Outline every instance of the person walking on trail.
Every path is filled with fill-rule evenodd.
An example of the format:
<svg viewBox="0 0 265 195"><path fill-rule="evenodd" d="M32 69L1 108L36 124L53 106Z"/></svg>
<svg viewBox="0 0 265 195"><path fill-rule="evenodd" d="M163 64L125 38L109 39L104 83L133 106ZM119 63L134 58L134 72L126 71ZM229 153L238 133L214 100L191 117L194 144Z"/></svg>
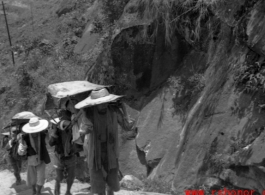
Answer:
<svg viewBox="0 0 265 195"><path fill-rule="evenodd" d="M122 126L124 130L131 130L130 123L125 119L129 119L126 115L126 110L121 108L115 104L111 104L109 103L115 101L123 97L108 93L107 89L103 88L103 89L91 92L89 97L75 105L75 108L82 109L85 114L84 116L91 122L86 124L81 128L80 133L82 134L86 134L85 140L87 140L85 144L87 152L90 175L91 186L92 194L103 195L113 195L115 191L120 191L119 178L119 169L118 158L119 154L118 149L118 123Z"/></svg>
<svg viewBox="0 0 265 195"><path fill-rule="evenodd" d="M70 117L69 118L69 114L61 121L64 126L66 126L70 125L69 129L70 128L72 132L72 143L74 144L76 155L77 155L76 162L75 177L80 180L85 181L87 181L89 177L89 171L87 165L85 161L86 156L85 156L83 144L84 144L84 135L80 135L79 130L84 126L88 124L89 126L90 122L91 121L88 121L86 117L83 117L83 111L79 110L74 107L78 102L76 99L71 99L69 98L66 102L64 107L66 111L66 112L63 113L70 113Z"/></svg>
<svg viewBox="0 0 265 195"><path fill-rule="evenodd" d="M19 159L17 158L13 155L16 149L18 149L14 146L18 143L21 138L21 134L20 131L19 126L12 126L10 130L11 135L11 139L6 143L7 144L3 143L3 147L5 145L6 151L7 149L8 154L7 158L10 165L12 166L16 180L16 185L20 185L22 180L21 181L21 176L20 176L22 164L22 159Z"/></svg>
<svg viewBox="0 0 265 195"><path fill-rule="evenodd" d="M70 118L71 114L69 112L68 115L66 110L61 118L56 118L55 120L51 120L52 126L52 131L49 142L50 146L55 146L55 151L54 155L55 159L54 165L56 169L57 176L56 177L55 189L54 194L56 195L60 195L60 184L64 177L64 174L66 174L67 180L66 178L67 184L67 190L65 194L66 195L71 195L71 188L75 178L75 173L76 157L74 144L72 141L72 132L69 125L64 125L65 121L70 121L71 119Z"/></svg>
<svg viewBox="0 0 265 195"><path fill-rule="evenodd" d="M32 117L27 124L22 127L22 131L27 134L24 136L22 141L19 145L18 152L19 155L27 155L28 159L27 180L27 185L32 187L33 195L40 195L42 187L45 181L45 172L46 164L51 163L50 158L46 147L45 138L47 134L47 129L49 125L49 121L42 119L37 118L39 117Z"/></svg>

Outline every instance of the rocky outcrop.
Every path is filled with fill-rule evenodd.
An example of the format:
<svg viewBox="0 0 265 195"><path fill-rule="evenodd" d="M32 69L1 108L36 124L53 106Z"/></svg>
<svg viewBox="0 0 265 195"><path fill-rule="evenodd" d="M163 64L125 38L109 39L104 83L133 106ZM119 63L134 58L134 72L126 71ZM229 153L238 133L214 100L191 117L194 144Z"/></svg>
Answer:
<svg viewBox="0 0 265 195"><path fill-rule="evenodd" d="M265 123L263 119L264 111L259 105L264 103L264 93L260 91L253 93L247 93L235 84L235 76L245 62L252 59L252 63L263 60L264 51L264 1L241 1L235 0L213 8L215 17L220 19L220 28L215 38L209 37L209 44L204 51L195 50L183 40L182 36L177 34L173 41L172 47L168 47L165 43L163 28L159 28L158 36L155 41L146 42L141 35L148 22L140 22L131 18L127 20L123 17L111 33L105 33L91 49L89 55L93 57L87 76L90 81L98 83L110 83L118 86L115 91L120 94L126 94L127 102L131 108L138 111L137 120L138 135L135 140L136 146L132 140L125 142L122 146L129 146L122 149L130 155L122 154L123 167L127 166L126 157L134 162L138 154L137 166L129 170L137 174L136 168L148 175L150 179L172 182L172 188L175 194L183 194L185 189L206 186L218 188L229 186L233 189L252 189L261 195L264 184L259 180L264 180L263 166L265 157L262 152L264 135L263 131ZM134 15L133 7L123 14ZM139 165L140 161L144 166Z"/></svg>

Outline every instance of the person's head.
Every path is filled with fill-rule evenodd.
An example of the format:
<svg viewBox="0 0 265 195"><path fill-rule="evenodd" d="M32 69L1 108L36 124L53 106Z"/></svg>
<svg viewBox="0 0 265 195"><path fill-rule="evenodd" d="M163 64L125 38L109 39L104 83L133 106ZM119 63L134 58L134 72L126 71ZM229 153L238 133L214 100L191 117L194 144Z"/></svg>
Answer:
<svg viewBox="0 0 265 195"><path fill-rule="evenodd" d="M10 130L11 132L11 138L14 138L12 139L16 138L16 137L18 133L17 134L18 128L18 126L12 126Z"/></svg>
<svg viewBox="0 0 265 195"><path fill-rule="evenodd" d="M108 104L109 103L105 103L97 105L97 108L99 112L106 112Z"/></svg>
<svg viewBox="0 0 265 195"><path fill-rule="evenodd" d="M87 98L83 100L76 104L75 103L75 108L78 109L80 109L88 107L92 107L102 111L107 109L106 108L108 107L109 103L115 102L123 96L108 93L110 92L107 90L109 89L104 88L97 90L95 90L91 91L91 92Z"/></svg>

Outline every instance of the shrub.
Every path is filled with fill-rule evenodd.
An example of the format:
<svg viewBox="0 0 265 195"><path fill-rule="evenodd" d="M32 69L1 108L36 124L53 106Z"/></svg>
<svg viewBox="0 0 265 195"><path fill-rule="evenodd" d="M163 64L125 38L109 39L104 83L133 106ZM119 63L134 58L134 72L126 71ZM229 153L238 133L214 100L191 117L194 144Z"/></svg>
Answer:
<svg viewBox="0 0 265 195"><path fill-rule="evenodd" d="M103 13L105 13L106 17L106 23L114 23L116 19L117 20L118 20L123 12L123 10L125 6L128 2L130 0L111 0L113 1L107 0L102 0L102 5L103 3L102 9L103 7Z"/></svg>
<svg viewBox="0 0 265 195"><path fill-rule="evenodd" d="M258 62L258 61L250 63L250 65L247 61L240 65L240 66L237 70L234 77L235 83L237 87L242 87L243 91L248 92L255 92L261 90L264 92L265 92L265 62Z"/></svg>
<svg viewBox="0 0 265 195"><path fill-rule="evenodd" d="M164 26L166 42L171 44L171 39L175 33L177 31L184 36L187 41L192 44L201 38L201 32L205 25L209 20L209 16L213 15L209 8L216 5L219 1L215 1L195 0L186 0L182 1L178 0L170 0L166 1L160 0L156 1L150 0L137 0L138 9L138 13L140 17L148 19L154 20L155 27L154 31L154 35L156 35L158 27L162 24ZM209 28L213 25L208 25Z"/></svg>

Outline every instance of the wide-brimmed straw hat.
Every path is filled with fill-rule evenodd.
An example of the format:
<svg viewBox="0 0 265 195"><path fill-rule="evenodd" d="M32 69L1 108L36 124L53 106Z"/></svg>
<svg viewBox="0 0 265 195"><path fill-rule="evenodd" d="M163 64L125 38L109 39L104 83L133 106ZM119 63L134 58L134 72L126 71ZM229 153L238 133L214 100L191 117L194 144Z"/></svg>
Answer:
<svg viewBox="0 0 265 195"><path fill-rule="evenodd" d="M38 117L34 117L32 118L31 118L27 124L22 127L22 130L26 133L36 133L40 132L48 128L49 123L48 121L43 119L39 119Z"/></svg>
<svg viewBox="0 0 265 195"><path fill-rule="evenodd" d="M113 95L115 94L110 94L106 88L103 88L103 89L92 91L89 96L89 97L75 105L76 110L77 109L80 109L85 107L89 107L101 104L115 101L124 96Z"/></svg>

